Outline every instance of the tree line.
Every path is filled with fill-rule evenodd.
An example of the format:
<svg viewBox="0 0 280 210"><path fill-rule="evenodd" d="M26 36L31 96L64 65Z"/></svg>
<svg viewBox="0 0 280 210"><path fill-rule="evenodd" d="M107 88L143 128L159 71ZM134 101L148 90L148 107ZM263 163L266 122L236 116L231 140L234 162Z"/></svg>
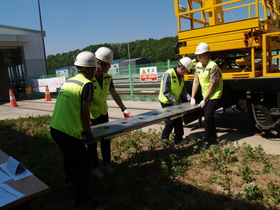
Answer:
<svg viewBox="0 0 280 210"><path fill-rule="evenodd" d="M48 74L54 74L56 69L63 67L69 66L73 66L76 55L82 51L88 51L95 52L99 47L104 46L110 48L114 53L114 60L128 59L130 53L130 58L145 58L149 59L153 63L164 62L168 60L174 61L178 61L182 56L174 54L173 45L178 41L178 37L176 36L174 37L167 37L157 40L151 38L147 40L138 40L127 43L113 43L111 44L107 43L95 45L91 45L86 47L82 49L78 49L67 53L59 53L55 55L48 55L47 60Z"/></svg>

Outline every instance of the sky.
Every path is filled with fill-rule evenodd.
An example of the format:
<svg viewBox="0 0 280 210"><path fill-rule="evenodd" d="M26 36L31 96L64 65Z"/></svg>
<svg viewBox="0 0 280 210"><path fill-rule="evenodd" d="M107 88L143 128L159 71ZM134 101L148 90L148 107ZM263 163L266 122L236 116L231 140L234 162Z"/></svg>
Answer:
<svg viewBox="0 0 280 210"><path fill-rule="evenodd" d="M42 21L42 29L46 32L45 43L46 55L55 55L58 53L62 53L84 48L90 45L109 43L126 43L137 40L151 39L159 39L177 35L177 25L174 10L173 0L40 0L41 15ZM30 29L41 30L38 6L38 0L0 0L0 25L4 25Z"/></svg>

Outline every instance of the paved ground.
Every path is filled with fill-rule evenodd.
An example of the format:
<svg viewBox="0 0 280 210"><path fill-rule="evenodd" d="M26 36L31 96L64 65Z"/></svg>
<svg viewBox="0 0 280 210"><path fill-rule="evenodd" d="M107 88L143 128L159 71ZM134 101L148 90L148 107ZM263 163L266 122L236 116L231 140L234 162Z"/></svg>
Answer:
<svg viewBox="0 0 280 210"><path fill-rule="evenodd" d="M247 118L242 116L238 113L230 109L226 109L226 113L222 113L222 110L219 110L216 115L216 125L220 139L226 139L232 141L238 141L241 145L244 141L254 147L261 145L268 154L280 154L280 139L273 136L261 136L260 131L251 126ZM9 118L13 118L42 115L51 115L55 104L55 98L50 101L45 101L45 99L38 99L34 100L17 101L18 107L10 107L10 102L0 102L0 120ZM132 115L136 115L161 108L159 102L139 101L124 101L127 108L128 108ZM200 128L197 121L196 121L186 126L184 126L185 134L188 138L203 137L204 131L204 127ZM114 101L108 100L110 121L118 119L123 117L122 113ZM141 129L145 131L151 128L154 129L159 129L164 127L164 123L158 123Z"/></svg>

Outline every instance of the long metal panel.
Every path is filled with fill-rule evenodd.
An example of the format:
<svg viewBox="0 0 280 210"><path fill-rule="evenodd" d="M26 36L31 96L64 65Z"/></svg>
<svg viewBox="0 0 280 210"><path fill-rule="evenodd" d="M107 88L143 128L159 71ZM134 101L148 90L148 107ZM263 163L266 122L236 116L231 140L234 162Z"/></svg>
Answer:
<svg viewBox="0 0 280 210"><path fill-rule="evenodd" d="M186 114L196 112L202 109L198 106L192 106L187 102L180 105L177 105L156 110L148 112L133 116L133 118L125 118L97 125L91 127L91 130L95 138L95 142L103 139L110 139L124 134L128 132L157 123L163 121L170 119L174 119L182 116Z"/></svg>

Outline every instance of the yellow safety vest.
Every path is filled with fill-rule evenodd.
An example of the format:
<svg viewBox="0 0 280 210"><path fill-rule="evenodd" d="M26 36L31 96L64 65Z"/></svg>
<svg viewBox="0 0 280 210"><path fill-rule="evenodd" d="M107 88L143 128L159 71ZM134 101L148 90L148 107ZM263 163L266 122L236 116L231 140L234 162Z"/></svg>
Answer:
<svg viewBox="0 0 280 210"><path fill-rule="evenodd" d="M67 134L78 139L82 139L81 133L84 131L82 123L81 115L82 101L82 92L84 85L92 81L86 79L83 75L79 74L71 78L64 83L58 95L55 106L54 111L50 123L50 127L54 128Z"/></svg>
<svg viewBox="0 0 280 210"><path fill-rule="evenodd" d="M102 113L102 115L106 115L108 112L107 97L110 86L110 84L112 80L111 74L109 73L103 73L103 81L102 85L103 87L101 88L96 78L93 78L92 83L93 81L94 90L93 97L93 101L91 104L91 119L95 119L99 117Z"/></svg>
<svg viewBox="0 0 280 210"><path fill-rule="evenodd" d="M180 83L175 70L173 68L168 70L167 70L162 77L163 78L165 74L170 74L171 78L171 83L170 92L173 97L177 102L182 92L184 85L184 77L181 78L181 83ZM162 89L163 84L163 80L162 79L158 100L159 98L159 101L165 104L173 104L173 102L171 101L163 94Z"/></svg>
<svg viewBox="0 0 280 210"><path fill-rule="evenodd" d="M206 95L211 83L210 82L210 75L212 68L216 65L217 65L214 61L210 60L209 61L204 71L203 70L202 63L200 62L196 65L196 69L200 83L203 97ZM223 90L223 82L222 77L221 77L215 89L209 97L208 99L210 100L213 99L217 99L221 98ZM222 76L222 73L221 74Z"/></svg>

